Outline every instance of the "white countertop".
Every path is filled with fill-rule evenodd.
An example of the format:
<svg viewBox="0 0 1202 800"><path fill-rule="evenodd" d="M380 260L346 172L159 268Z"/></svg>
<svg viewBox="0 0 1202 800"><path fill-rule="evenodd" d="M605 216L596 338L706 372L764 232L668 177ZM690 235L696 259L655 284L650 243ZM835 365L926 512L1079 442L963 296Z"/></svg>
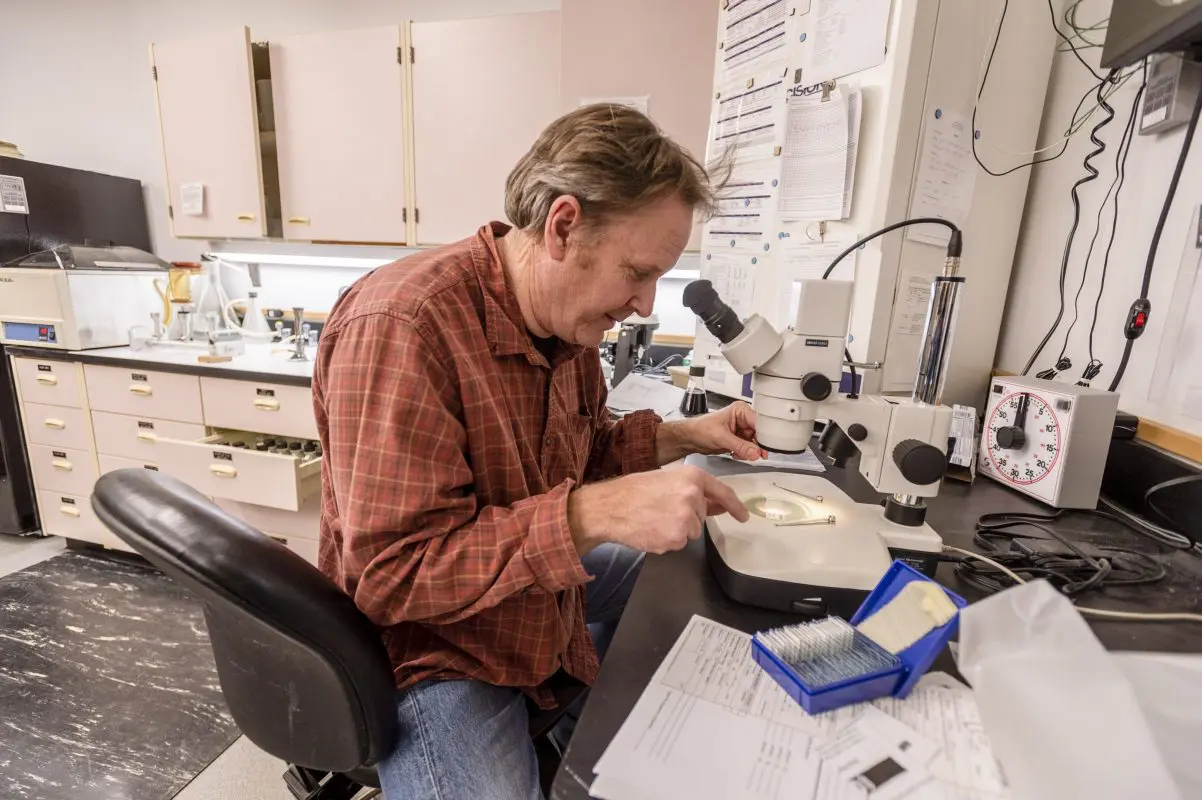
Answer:
<svg viewBox="0 0 1202 800"><path fill-rule="evenodd" d="M72 352L82 357L98 357L121 361L168 364L187 367L199 374L211 373L237 377L228 373L248 373L269 374L308 379L312 378L316 348L306 347L307 361L290 361L291 346L276 344L247 343L245 354L233 357L230 361L211 363L198 362L198 356L207 354L207 347L189 347L155 344L136 351L129 346Z"/></svg>

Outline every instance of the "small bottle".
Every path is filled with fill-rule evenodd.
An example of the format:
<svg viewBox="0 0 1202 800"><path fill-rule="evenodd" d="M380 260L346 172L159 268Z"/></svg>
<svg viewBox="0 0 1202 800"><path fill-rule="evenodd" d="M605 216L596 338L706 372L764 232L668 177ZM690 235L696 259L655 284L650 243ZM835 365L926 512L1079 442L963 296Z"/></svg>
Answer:
<svg viewBox="0 0 1202 800"><path fill-rule="evenodd" d="M255 450L258 452L267 452L269 449L267 442L261 439L255 443Z"/></svg>
<svg viewBox="0 0 1202 800"><path fill-rule="evenodd" d="M231 444L235 448L247 449L247 443L244 441L238 440L240 441L235 441Z"/></svg>
<svg viewBox="0 0 1202 800"><path fill-rule="evenodd" d="M689 380L680 407L681 414L686 417L690 417L702 415L708 412L708 408L704 384L705 366L694 364L689 367Z"/></svg>
<svg viewBox="0 0 1202 800"><path fill-rule="evenodd" d="M303 457L305 461L312 460L316 458L317 443L313 441L306 441L303 446Z"/></svg>

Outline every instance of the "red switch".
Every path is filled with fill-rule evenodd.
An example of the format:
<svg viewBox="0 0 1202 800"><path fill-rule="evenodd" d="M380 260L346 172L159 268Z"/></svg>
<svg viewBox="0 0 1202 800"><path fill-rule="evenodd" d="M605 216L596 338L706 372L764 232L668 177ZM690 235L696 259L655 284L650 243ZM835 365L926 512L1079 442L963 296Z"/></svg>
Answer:
<svg viewBox="0 0 1202 800"><path fill-rule="evenodd" d="M1145 298L1138 298L1130 308L1126 322L1124 332L1127 339L1136 339L1144 332L1150 312L1150 302Z"/></svg>

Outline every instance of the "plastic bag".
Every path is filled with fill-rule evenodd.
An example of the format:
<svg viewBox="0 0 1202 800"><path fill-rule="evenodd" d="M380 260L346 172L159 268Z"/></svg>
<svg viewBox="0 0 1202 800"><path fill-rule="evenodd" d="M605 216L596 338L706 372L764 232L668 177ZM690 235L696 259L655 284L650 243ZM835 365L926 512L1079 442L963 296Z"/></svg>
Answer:
<svg viewBox="0 0 1202 800"><path fill-rule="evenodd" d="M1015 798L1037 800L1154 798L1168 800L1202 797L1202 771L1195 752L1202 735L1202 661L1195 657L1108 653L1070 602L1042 580L1001 592L961 611L959 668L973 687L983 723Z"/></svg>

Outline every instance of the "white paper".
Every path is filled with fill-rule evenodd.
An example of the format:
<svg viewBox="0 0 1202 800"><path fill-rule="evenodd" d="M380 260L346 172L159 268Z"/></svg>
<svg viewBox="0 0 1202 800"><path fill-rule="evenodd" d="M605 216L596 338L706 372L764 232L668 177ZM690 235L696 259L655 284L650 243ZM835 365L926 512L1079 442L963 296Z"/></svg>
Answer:
<svg viewBox="0 0 1202 800"><path fill-rule="evenodd" d="M730 0L721 16L722 47L719 53L720 76L730 77L761 68L767 64L786 58L786 23L787 3L782 0Z"/></svg>
<svg viewBox="0 0 1202 800"><path fill-rule="evenodd" d="M720 83L711 114L712 123L707 158L712 162L728 156L740 161L759 161L772 158L780 138L785 103L784 80L779 73L760 72L749 78L740 78Z"/></svg>
<svg viewBox="0 0 1202 800"><path fill-rule="evenodd" d="M755 466L789 470L816 472L826 472L826 467L808 448L805 452L798 454L791 454L771 453L765 458L752 462ZM734 459L728 454L722 454L721 458Z"/></svg>
<svg viewBox="0 0 1202 800"><path fill-rule="evenodd" d="M928 275L903 271L900 280L893 312L892 336L919 336L923 333L930 297L932 278Z"/></svg>
<svg viewBox="0 0 1202 800"><path fill-rule="evenodd" d="M0 175L0 212L29 214L29 206L23 177L17 176Z"/></svg>
<svg viewBox="0 0 1202 800"><path fill-rule="evenodd" d="M735 248L754 250L757 257L769 251L762 246L769 241L769 234L775 227L775 208L779 181L777 177L775 159L737 162L716 199L717 210L704 227L703 249L725 251Z"/></svg>
<svg viewBox="0 0 1202 800"><path fill-rule="evenodd" d="M715 290L723 301L734 310L741 320L753 313L754 285L754 278L760 255L753 249L741 248L736 245L724 250L712 249L704 254L701 263L701 276L705 279L710 280Z"/></svg>
<svg viewBox="0 0 1202 800"><path fill-rule="evenodd" d="M578 106L584 106L596 104L605 104L620 105L632 108L646 115L649 113L649 95L643 95L639 96L618 96L596 97L582 97Z"/></svg>
<svg viewBox="0 0 1202 800"><path fill-rule="evenodd" d="M847 177L849 110L846 96L834 91L825 103L818 95L789 97L787 101L787 127L782 156L782 184L779 203L780 217L784 220L834 220L842 218Z"/></svg>
<svg viewBox="0 0 1202 800"><path fill-rule="evenodd" d="M618 413L649 409L664 418L678 410L684 394L683 389L668 382L635 373L629 373L608 393L606 404L611 411Z"/></svg>
<svg viewBox="0 0 1202 800"><path fill-rule="evenodd" d="M855 179L855 174L862 107L862 93L857 89L847 91L848 114L847 163L845 180L844 201L841 218L846 219L851 216L851 209Z"/></svg>
<svg viewBox="0 0 1202 800"><path fill-rule="evenodd" d="M180 184L181 214L188 216L199 216L204 214L204 185L199 182L189 182Z"/></svg>
<svg viewBox="0 0 1202 800"><path fill-rule="evenodd" d="M777 272L782 276L788 291L781 291L777 322L780 330L794 326L800 295L801 281L822 279L824 273L831 263L851 242L814 242L798 237L789 236L781 240L778 247ZM839 267L845 277L854 276L855 252L846 257Z"/></svg>
<svg viewBox="0 0 1202 800"><path fill-rule="evenodd" d="M810 67L805 76L807 84L811 85L840 78L878 65L884 62L890 5L889 0L815 0L817 6L812 33L813 44Z"/></svg>
<svg viewBox="0 0 1202 800"><path fill-rule="evenodd" d="M906 700L887 699L843 708L809 717L750 657L750 635L695 615L660 665L638 702L596 765L591 794L605 800L762 798L785 800L857 800L864 798L947 798L992 797L991 788L1003 785L981 726L971 690L942 674L925 675ZM846 763L851 744L862 759L883 751L917 774L927 769L932 779L903 793L901 783L889 787L891 794L868 795L832 769L834 758Z"/></svg>
<svg viewBox="0 0 1202 800"><path fill-rule="evenodd" d="M873 708L868 708L860 718L843 728L817 748L817 754L825 763L821 775L820 794L843 795L866 794L874 800L898 800L911 797L931 778L926 766L939 750L936 746L913 734L907 727Z"/></svg>
<svg viewBox="0 0 1202 800"><path fill-rule="evenodd" d="M910 208L910 217L936 216L963 227L972 204L976 172L976 166L972 151L973 130L969 120L959 113L945 109L939 109L927 115L917 176ZM937 245L946 245L951 233L946 227L937 225L914 225L907 229L907 238Z"/></svg>
<svg viewBox="0 0 1202 800"><path fill-rule="evenodd" d="M972 465L976 449L974 445L976 425L976 412L974 408L960 405L953 405L953 417L950 435L956 440L950 460L952 464L967 467Z"/></svg>

